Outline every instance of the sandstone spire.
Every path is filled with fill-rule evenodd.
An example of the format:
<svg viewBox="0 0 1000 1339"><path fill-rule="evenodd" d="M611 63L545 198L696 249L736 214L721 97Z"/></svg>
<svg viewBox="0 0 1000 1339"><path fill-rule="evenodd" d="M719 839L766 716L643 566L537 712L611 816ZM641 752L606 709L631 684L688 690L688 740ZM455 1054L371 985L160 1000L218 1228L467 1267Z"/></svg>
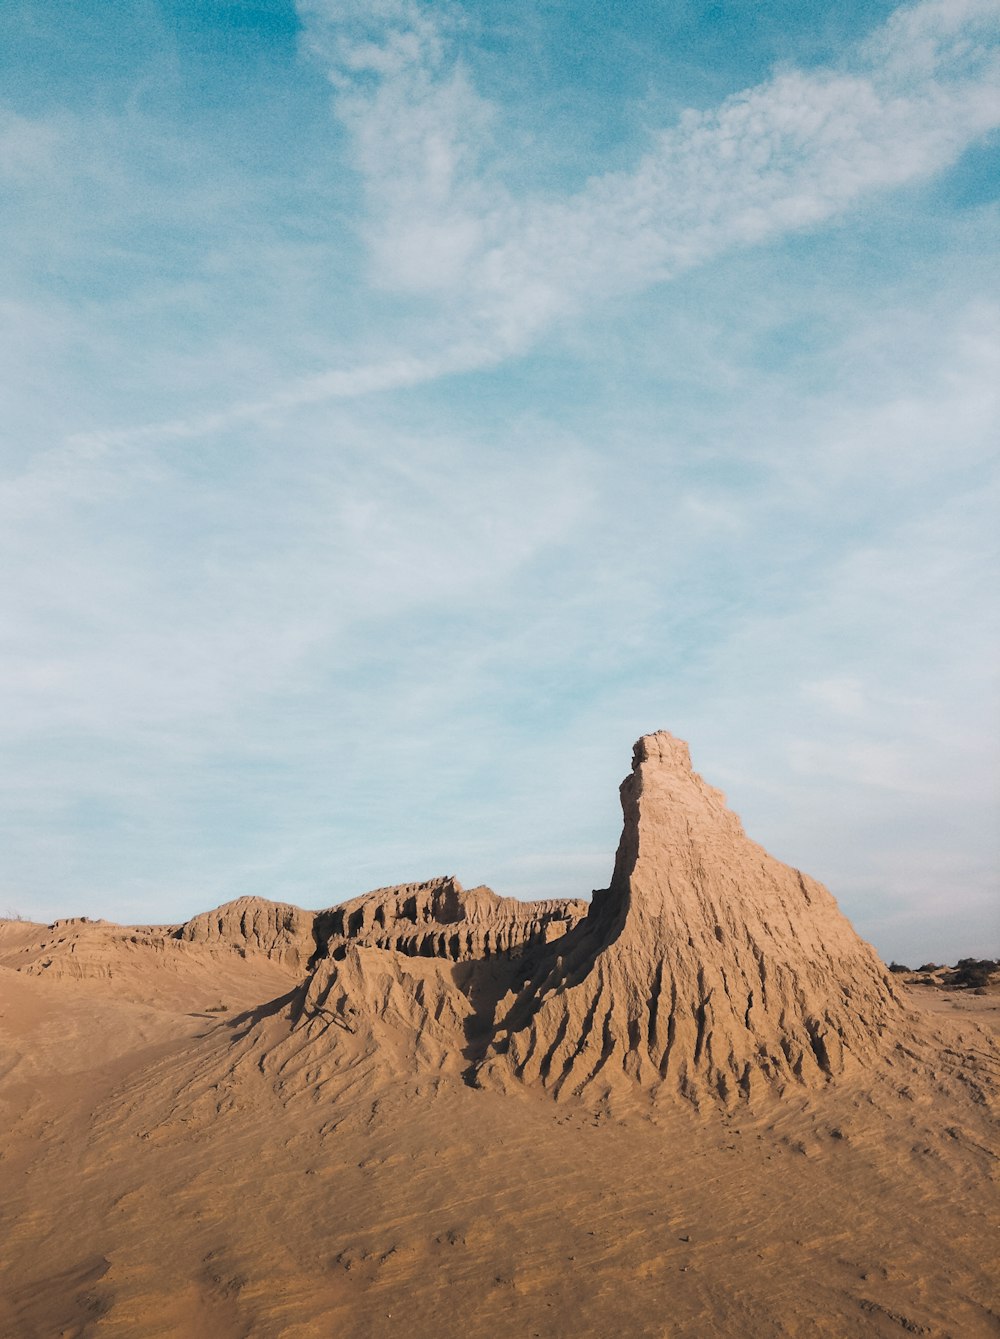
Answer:
<svg viewBox="0 0 1000 1339"><path fill-rule="evenodd" d="M696 1100L708 1094L726 1101L787 1083L820 1084L857 1062L875 1058L883 1031L900 1010L891 981L873 949L858 937L825 887L774 859L745 836L739 819L726 808L723 796L692 771L687 745L664 731L642 737L635 745L632 772L620 787L624 824L610 887L595 895L589 914L575 929L539 956L530 980L501 1005L491 1046L479 1070L479 1083L506 1086L514 1079L560 1093L677 1092Z"/></svg>

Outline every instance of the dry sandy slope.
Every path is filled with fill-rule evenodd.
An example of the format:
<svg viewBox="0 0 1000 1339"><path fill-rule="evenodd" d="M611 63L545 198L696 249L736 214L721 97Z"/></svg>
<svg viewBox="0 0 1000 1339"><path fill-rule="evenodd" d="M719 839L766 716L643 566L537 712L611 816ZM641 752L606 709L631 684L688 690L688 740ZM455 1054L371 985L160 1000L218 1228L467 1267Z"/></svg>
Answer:
<svg viewBox="0 0 1000 1339"><path fill-rule="evenodd" d="M250 1062L222 1082L218 1062L253 1020L204 1012L223 990L233 1009L284 995L295 978L263 955L228 956L191 944L175 962L161 949L132 945L144 966L144 1003L135 999L130 963L110 977L72 978L0 968L0 1334L28 1339L68 1336L337 1336L524 1336L949 1335L955 1339L1000 1334L995 1278L998 1209L996 1128L984 1103L955 1095L956 1055L971 1075L981 1042L975 1010L996 1021L993 997L966 998L932 1017L944 1063L941 1082L903 1057L872 1084L809 1092L730 1115L674 1109L618 1122L528 1090L507 1095L470 1088L457 1079L388 1082L351 1102L280 1102L272 1077ZM25 963L25 943L48 933L38 927L0 927L0 961ZM265 1009L255 1026L279 1038L288 1029L287 1005ZM182 985L191 991L186 1009L176 1002ZM933 993L913 991L916 1008Z"/></svg>

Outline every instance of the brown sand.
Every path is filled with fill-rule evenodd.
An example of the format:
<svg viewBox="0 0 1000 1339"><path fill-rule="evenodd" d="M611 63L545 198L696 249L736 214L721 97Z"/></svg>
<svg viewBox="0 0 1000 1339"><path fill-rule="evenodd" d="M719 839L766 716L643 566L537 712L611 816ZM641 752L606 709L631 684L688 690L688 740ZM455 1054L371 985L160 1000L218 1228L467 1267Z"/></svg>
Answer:
<svg viewBox="0 0 1000 1339"><path fill-rule="evenodd" d="M642 740L623 792L626 825L611 885L593 903L518 904L444 880L387 890L320 914L248 899L178 927L0 923L0 1336L242 1337L519 1336L983 1336L1000 1334L997 1094L1000 1087L1000 997L897 985L845 922L827 892L751 844L718 795L691 771L683 745L660 734Z"/></svg>

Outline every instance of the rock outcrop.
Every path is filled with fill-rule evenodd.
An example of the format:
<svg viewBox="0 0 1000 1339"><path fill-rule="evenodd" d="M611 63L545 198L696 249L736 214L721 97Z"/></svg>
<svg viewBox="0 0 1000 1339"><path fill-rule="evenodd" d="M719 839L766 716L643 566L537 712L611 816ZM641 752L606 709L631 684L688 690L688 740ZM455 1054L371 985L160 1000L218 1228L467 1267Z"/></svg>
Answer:
<svg viewBox="0 0 1000 1339"><path fill-rule="evenodd" d="M317 950L313 930L316 914L288 903L277 903L256 897L242 897L212 910L195 916L175 931L175 938L192 943L231 947L241 952L256 952L290 967L304 971Z"/></svg>
<svg viewBox="0 0 1000 1339"><path fill-rule="evenodd" d="M256 897L243 897L192 918L173 932L176 938L191 943L230 947L240 952L257 952L291 967L306 969L322 958L343 959L349 947L382 949L413 957L441 958L453 962L516 957L527 949L561 937L588 913L586 900L551 900L527 902L501 897L483 885L466 891L452 876L374 890L319 913Z"/></svg>
<svg viewBox="0 0 1000 1339"><path fill-rule="evenodd" d="M466 891L455 878L448 877L376 890L318 915L316 937L322 951L334 958L343 958L349 945L391 950L410 956L438 957L457 962L515 956L534 946L560 938L586 915L589 904L582 900L552 900L529 902L500 897L484 885Z"/></svg>
<svg viewBox="0 0 1000 1339"><path fill-rule="evenodd" d="M727 1102L791 1084L819 1085L853 1065L873 1062L900 1007L891 979L872 948L858 937L825 887L773 858L745 836L739 819L726 809L724 797L692 771L687 745L663 731L642 737L635 746L632 773L621 786L624 826L610 887L595 895L588 916L558 944L536 955L530 980L498 1005L494 1035L476 1076L479 1084L508 1087L513 1081L543 1087L555 1095L678 1094L696 1101L708 1096Z"/></svg>

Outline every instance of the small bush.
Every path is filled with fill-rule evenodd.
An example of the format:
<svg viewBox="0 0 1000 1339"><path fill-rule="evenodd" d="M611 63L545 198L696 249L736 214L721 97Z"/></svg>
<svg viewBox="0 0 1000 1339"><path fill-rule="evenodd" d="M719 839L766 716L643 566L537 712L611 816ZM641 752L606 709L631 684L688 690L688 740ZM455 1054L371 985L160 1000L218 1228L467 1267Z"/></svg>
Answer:
<svg viewBox="0 0 1000 1339"><path fill-rule="evenodd" d="M205 1012L212 1012L217 1013L226 1012L230 1009L228 1005L221 1002L217 1004L206 1008Z"/></svg>
<svg viewBox="0 0 1000 1339"><path fill-rule="evenodd" d="M941 970L940 965L930 962L924 964L917 969L918 972L923 973L932 973Z"/></svg>
<svg viewBox="0 0 1000 1339"><path fill-rule="evenodd" d="M949 984L967 988L979 988L987 986L993 973L1000 969L1000 962L986 959L980 960L969 958L959 960L954 971L949 975Z"/></svg>
<svg viewBox="0 0 1000 1339"><path fill-rule="evenodd" d="M894 961L889 964L889 971L893 973L910 973L912 969Z"/></svg>

